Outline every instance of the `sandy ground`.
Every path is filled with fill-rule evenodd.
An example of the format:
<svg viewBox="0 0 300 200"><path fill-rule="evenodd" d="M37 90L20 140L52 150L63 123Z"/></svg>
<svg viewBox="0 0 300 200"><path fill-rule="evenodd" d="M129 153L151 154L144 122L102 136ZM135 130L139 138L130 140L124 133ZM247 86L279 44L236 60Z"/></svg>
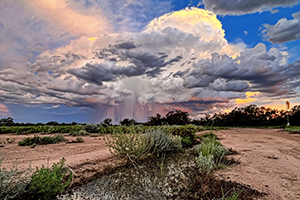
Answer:
<svg viewBox="0 0 300 200"><path fill-rule="evenodd" d="M222 141L220 141L226 148L232 148L241 154L233 156L237 159L240 159L241 164L230 167L223 171L219 171L218 174L225 179L248 185L257 190L269 194L262 199L273 200L286 200L288 199L293 200L300 199L300 134L290 134L284 131L276 129L239 129L221 130L216 133Z"/></svg>
<svg viewBox="0 0 300 200"><path fill-rule="evenodd" d="M18 170L21 171L27 170L31 163L31 168L42 167L42 165L51 167L53 163L58 163L63 156L66 160L66 165L72 169L75 174L75 183L93 177L96 173L101 173L106 165L120 164L120 161L110 153L109 149L105 146L105 137L103 136L96 137L86 136L81 136L85 142L83 143L73 143L61 142L57 144L38 145L34 148L27 146L18 146L17 143L26 137L33 137L34 134L26 135L0 134L0 140L6 140L8 138L15 139L15 142L11 144L5 144L5 146L0 148L0 157L5 157L2 163L2 167L11 168L17 160L18 166ZM65 135L63 136L70 141L75 140L76 137ZM47 134L47 136L52 136L55 134ZM38 135L42 137L46 135Z"/></svg>
<svg viewBox="0 0 300 200"><path fill-rule="evenodd" d="M238 129L222 130L215 132L220 138L223 145L228 148L232 148L238 151L239 155L232 156L240 160L241 164L232 166L222 171L217 172L218 177L248 185L257 190L269 194L262 199L273 200L284 200L289 199L293 200L300 199L300 134L290 134L281 130L275 129ZM24 135L2 134L0 140L15 139L15 142L11 144L5 144L5 147L0 147L0 155L4 156L3 167L10 168L18 158L18 167L21 171L27 169L30 163L33 168L50 165L58 162L62 157L66 157L66 165L70 167L75 173L75 182L90 178L97 173L101 173L105 166L111 164L120 164L118 158L112 156L105 144L104 136L95 137L83 136L85 143L70 143L62 142L58 144L41 145L34 148L21 146L17 146L17 142L26 137L33 137L33 135ZM77 138L65 135L65 137L71 141Z"/></svg>

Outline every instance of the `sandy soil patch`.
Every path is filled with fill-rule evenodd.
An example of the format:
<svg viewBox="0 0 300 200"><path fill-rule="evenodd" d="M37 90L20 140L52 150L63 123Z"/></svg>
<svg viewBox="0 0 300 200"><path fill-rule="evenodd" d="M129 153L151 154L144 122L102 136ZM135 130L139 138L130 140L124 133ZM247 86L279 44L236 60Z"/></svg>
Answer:
<svg viewBox="0 0 300 200"><path fill-rule="evenodd" d="M220 177L240 183L248 185L257 190L269 194L262 199L271 200L286 200L288 199L293 200L300 199L300 134L290 134L287 132L281 130L271 129L246 129L236 128L238 129L222 130L215 132L221 140L220 142L227 148L232 148L240 153L240 155L235 155L235 159L240 159L241 164L230 167L223 171L219 171L218 173Z"/></svg>
<svg viewBox="0 0 300 200"><path fill-rule="evenodd" d="M109 148L106 147L105 142L105 136L94 137L86 136L81 136L85 142L83 143L73 143L61 142L57 144L38 145L34 148L27 146L18 146L18 142L27 137L33 137L34 134L26 135L0 134L0 140L3 141L10 137L10 140L15 139L15 142L11 144L5 144L5 146L0 148L0 154L5 157L2 166L10 169L17 160L19 171L25 171L31 163L32 170L38 167L42 167L42 165L51 167L53 163L58 163L63 156L66 160L65 164L73 170L75 174L75 183L93 177L96 173L101 173L106 165L120 164L120 161L110 153ZM76 137L65 134L64 137L70 141L75 140ZM47 134L47 136L54 136L54 134ZM46 136L37 134L42 137Z"/></svg>

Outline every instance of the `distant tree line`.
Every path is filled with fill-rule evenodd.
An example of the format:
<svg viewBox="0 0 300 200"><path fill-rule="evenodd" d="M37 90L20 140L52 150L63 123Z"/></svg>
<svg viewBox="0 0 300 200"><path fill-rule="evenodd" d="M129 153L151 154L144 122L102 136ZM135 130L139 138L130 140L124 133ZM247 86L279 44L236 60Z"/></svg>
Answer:
<svg viewBox="0 0 300 200"><path fill-rule="evenodd" d="M244 126L281 126L287 124L287 115L289 115L290 123L293 126L300 126L300 105L294 106L290 111L273 109L274 108L258 107L252 103L251 105L243 107L237 107L228 113L216 113L211 115L207 114L202 118L198 119L191 119L188 112L177 110L168 112L165 117L159 114L148 117L148 121L144 123L140 123L132 119L126 118L120 121L120 125L128 126L141 124L150 126L169 125L179 125L192 124L206 126L227 126L231 127ZM55 121L51 121L44 124L42 123L15 123L12 117L0 119L0 126L32 126L51 125L55 126L62 125L86 125L86 123L79 123L75 122L69 123L59 123ZM112 119L106 118L99 124L105 127L112 126Z"/></svg>
<svg viewBox="0 0 300 200"><path fill-rule="evenodd" d="M237 107L228 113L216 113L212 115L206 114L205 117L198 119L191 119L188 113L179 110L171 111L164 116L157 114L148 118L147 125L161 125L165 124L174 125L182 125L190 123L191 124L206 126L227 126L231 127L244 126L279 126L286 125L287 121L287 115L289 115L289 121L292 126L300 126L300 105L294 106L290 111L273 109L274 108L258 107L252 104L245 107Z"/></svg>

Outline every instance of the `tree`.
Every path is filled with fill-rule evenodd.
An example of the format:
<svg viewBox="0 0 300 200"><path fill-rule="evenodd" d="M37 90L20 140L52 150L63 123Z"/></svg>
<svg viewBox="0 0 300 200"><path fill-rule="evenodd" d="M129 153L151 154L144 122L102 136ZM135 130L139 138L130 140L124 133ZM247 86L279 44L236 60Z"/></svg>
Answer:
<svg viewBox="0 0 300 200"><path fill-rule="evenodd" d="M128 126L132 125L136 125L139 123L137 122L133 119L125 118L124 120L120 121L120 125Z"/></svg>
<svg viewBox="0 0 300 200"><path fill-rule="evenodd" d="M187 116L189 116L188 112L184 112L180 110L176 110L175 112L173 111L168 112L165 118L165 121L170 125L183 125L187 124L191 122L190 118Z"/></svg>
<svg viewBox="0 0 300 200"><path fill-rule="evenodd" d="M13 118L9 117L8 118L4 118L0 119L0 125L10 126L14 125L14 121Z"/></svg>
<svg viewBox="0 0 300 200"><path fill-rule="evenodd" d="M105 124L107 126L112 126L112 119L111 118L107 118L103 120L103 124Z"/></svg>
<svg viewBox="0 0 300 200"><path fill-rule="evenodd" d="M49 121L51 122L47 122L46 125L55 125L53 126L58 125L59 125L59 123L55 121Z"/></svg>

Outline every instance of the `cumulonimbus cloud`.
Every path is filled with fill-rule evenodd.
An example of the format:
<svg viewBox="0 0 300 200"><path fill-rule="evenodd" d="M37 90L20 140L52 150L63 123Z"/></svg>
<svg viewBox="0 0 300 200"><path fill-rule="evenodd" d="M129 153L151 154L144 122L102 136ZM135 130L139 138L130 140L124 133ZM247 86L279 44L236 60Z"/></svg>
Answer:
<svg viewBox="0 0 300 200"><path fill-rule="evenodd" d="M92 39L84 35L57 49L45 51L35 58L35 62L29 62L18 71L11 69L1 69L0 80L1 102L21 104L41 104L62 105L99 109L106 113L103 117L111 117L118 121L120 116L125 117L136 116L138 120L146 120L147 116L158 112L162 113L177 108L193 111L193 116L207 112L231 107L235 105L235 99L244 98L247 91L259 91L264 95L270 97L274 95L294 95L290 83L296 84L295 80L298 78L299 63L286 64L286 53L274 48L267 51L265 45L259 43L255 48L247 49L245 44L229 44L225 37L221 22L217 18L215 14L209 11L195 8L191 8L166 14L153 20L139 32L110 33L95 35ZM289 74L289 70L296 73Z"/></svg>

